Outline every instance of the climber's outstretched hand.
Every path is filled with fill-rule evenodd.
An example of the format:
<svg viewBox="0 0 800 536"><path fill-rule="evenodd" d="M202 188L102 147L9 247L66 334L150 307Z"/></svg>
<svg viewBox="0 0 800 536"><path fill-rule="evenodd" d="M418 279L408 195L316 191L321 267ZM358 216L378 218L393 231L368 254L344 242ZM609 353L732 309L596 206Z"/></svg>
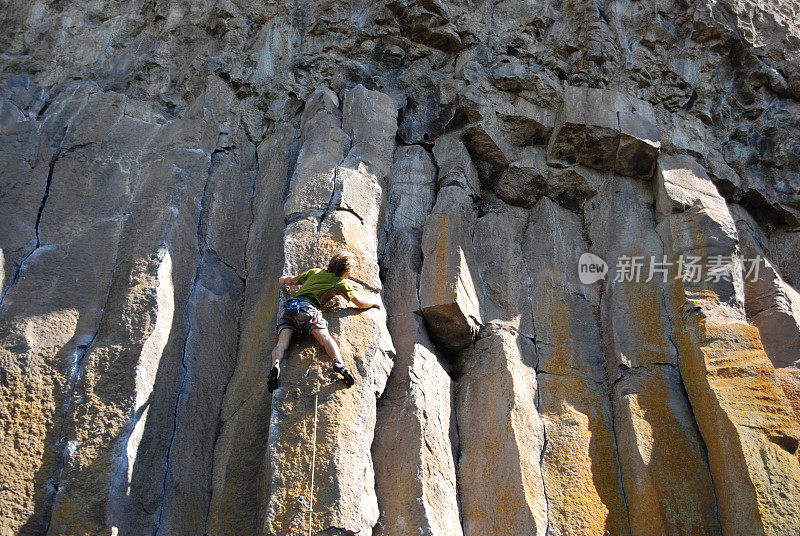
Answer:
<svg viewBox="0 0 800 536"><path fill-rule="evenodd" d="M354 297L351 301L357 308L362 309L368 309L374 307L378 309L382 308L381 302L377 300L367 299L361 299L358 297Z"/></svg>

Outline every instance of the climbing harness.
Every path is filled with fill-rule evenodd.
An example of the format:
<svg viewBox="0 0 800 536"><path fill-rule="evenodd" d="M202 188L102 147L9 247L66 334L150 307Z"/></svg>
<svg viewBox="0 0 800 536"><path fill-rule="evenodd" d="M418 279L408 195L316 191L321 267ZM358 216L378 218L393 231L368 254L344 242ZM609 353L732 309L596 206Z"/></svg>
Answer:
<svg viewBox="0 0 800 536"><path fill-rule="evenodd" d="M313 492L315 472L316 443L317 423L318 397L318 389L315 393L314 420L312 446L312 455L311 474L309 490L309 512L308 535L311 536L312 532L313 501Z"/></svg>
<svg viewBox="0 0 800 536"><path fill-rule="evenodd" d="M300 314L302 310L300 301L296 299L291 299L286 302L284 307L285 315L290 316L296 316Z"/></svg>

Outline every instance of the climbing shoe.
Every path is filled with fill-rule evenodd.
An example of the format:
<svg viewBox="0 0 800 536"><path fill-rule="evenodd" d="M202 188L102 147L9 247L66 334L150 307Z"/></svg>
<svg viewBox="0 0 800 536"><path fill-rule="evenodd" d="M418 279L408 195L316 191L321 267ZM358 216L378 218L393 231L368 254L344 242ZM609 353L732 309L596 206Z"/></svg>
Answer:
<svg viewBox="0 0 800 536"><path fill-rule="evenodd" d="M355 382L355 379L351 373L345 365L341 363L334 363L333 370L342 376L348 388L349 387L353 386Z"/></svg>
<svg viewBox="0 0 800 536"><path fill-rule="evenodd" d="M275 391L279 386L279 379L280 371L278 366L273 366L270 372L267 385L268 391L271 393Z"/></svg>

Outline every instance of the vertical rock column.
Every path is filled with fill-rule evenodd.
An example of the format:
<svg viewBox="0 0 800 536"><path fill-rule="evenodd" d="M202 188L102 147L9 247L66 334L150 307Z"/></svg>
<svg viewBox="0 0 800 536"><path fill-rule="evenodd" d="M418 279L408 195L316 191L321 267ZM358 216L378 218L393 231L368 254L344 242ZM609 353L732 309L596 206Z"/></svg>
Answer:
<svg viewBox="0 0 800 536"><path fill-rule="evenodd" d="M384 389L392 363L393 348L382 310L325 309L330 332L338 341L345 363L356 376L356 384L348 390L331 369L331 361L309 337L296 341L286 355L281 376L281 387L273 393L268 447L267 492L262 534L274 535L308 533L330 535L371 534L378 517L373 468L370 453L376 417L376 399ZM313 267L326 265L333 251L342 248L355 252L359 262L351 277L362 285L361 293L380 293L377 247L386 178L390 168L397 122L395 102L387 95L358 86L345 92L341 112L338 97L327 88L320 88L309 98L302 116L302 142L285 207L288 224L284 233L285 273L296 274Z"/></svg>
<svg viewBox="0 0 800 536"><path fill-rule="evenodd" d="M419 293L421 309L432 338L439 345L450 350L457 351L466 347L473 341L482 324L482 293L477 290L481 285L475 266L476 253L472 238L475 225L475 212L472 199L478 195L477 172L464 145L453 133L438 141L433 150L439 165L438 190L435 206L425 223L422 239L423 261Z"/></svg>
<svg viewBox="0 0 800 536"><path fill-rule="evenodd" d="M748 317L758 329L764 348L774 367L777 377L795 412L798 422L800 422L800 294L789 284L785 281L778 267L767 255L765 249L768 243L765 234L758 224L745 209L737 205L731 205L731 212L735 220L744 262L741 267L744 281L745 299L745 309ZM776 256L782 254L772 249L769 255Z"/></svg>
<svg viewBox="0 0 800 536"><path fill-rule="evenodd" d="M653 196L648 183L613 174L609 177L596 198L584 205L593 251L610 264L610 271L604 282L600 311L608 381L611 386L615 430L632 536L721 534L716 514L716 503L705 450L677 368L677 353L671 341L671 328L663 300L663 278L658 275L647 281L650 258L661 263L663 254L661 241L655 230L655 215L652 209ZM616 270L618 260L624 261L625 256L643 265L640 277Z"/></svg>
<svg viewBox="0 0 800 536"><path fill-rule="evenodd" d="M665 253L675 262L681 255L701 257L703 267L716 269L714 274L704 274L698 281L691 277L671 279L667 302L674 324L675 341L679 351L679 367L701 434L707 445L711 472L717 496L720 520L724 534L780 535L800 532L800 471L796 459L800 433L789 403L779 385L756 328L747 323L744 316L742 279L737 260L739 254L734 221L724 201L701 167L689 157L661 156L657 176L658 231L664 242Z"/></svg>
<svg viewBox="0 0 800 536"><path fill-rule="evenodd" d="M376 489L381 515L374 534L389 535L412 533L447 536L459 536L461 532L455 473L454 448L455 416L452 411L452 383L446 366L429 339L419 310L418 287L422 262L421 235L426 216L433 206L436 180L436 169L431 156L423 147L416 146L399 146L395 151L388 197L387 240L381 260L390 330L397 352L386 390L379 401L375 439L372 450L376 474Z"/></svg>
<svg viewBox="0 0 800 536"><path fill-rule="evenodd" d="M537 354L538 410L544 423L546 443L541 461L549 512L548 535L586 534L625 534L629 530L617 456L611 407L604 369L597 310L599 295L597 287L579 284L577 273L578 259L587 248L582 235L580 218L543 196L531 210L523 244L523 255L527 263L533 307Z"/></svg>
<svg viewBox="0 0 800 536"><path fill-rule="evenodd" d="M800 362L800 293L785 282L777 266L768 259L764 248L767 243L766 237L758 224L745 209L737 205L731 205L731 212L736 224L743 261L741 265L745 297L745 308L748 316L759 330L763 345L767 353L776 369L789 367L796 368Z"/></svg>
<svg viewBox="0 0 800 536"><path fill-rule="evenodd" d="M547 533L547 507L540 468L540 459L543 443L542 422L535 408L536 395L535 354L533 343L507 330L496 330L477 341L475 346L462 352L463 374L458 383L457 400L460 446L458 473L462 501L464 533L468 536L488 534L507 535L542 535Z"/></svg>
<svg viewBox="0 0 800 536"><path fill-rule="evenodd" d="M227 388L220 413L220 430L214 453L213 490L206 531L211 536L223 536L231 534L257 534L259 496L264 494L263 482L253 476L261 473L266 461L271 397L266 387L270 366L269 356L274 344L273 332L278 303L278 279L283 271L283 238L284 222L274 214L281 214L290 176L297 156L296 128L288 124L280 124L258 147L259 170L256 179L252 206L253 220L247 240L246 256L248 271L241 321L236 369Z"/></svg>
<svg viewBox="0 0 800 536"><path fill-rule="evenodd" d="M254 148L242 140L235 149L222 133L233 133L226 112L232 95L223 82L211 76L206 90L180 118L161 125L132 121L128 128L120 129L121 143L135 146L136 128L151 127L155 132L141 144L143 155L131 166L138 173L129 185L132 196L130 213L121 226L120 245L102 323L84 359L64 435L74 445L64 462L61 488L56 498L49 532L63 534L111 531L165 534L182 530L202 531L210 495L212 455L221 399L235 359L236 329L241 304L243 239L222 240L221 235L242 236L248 220ZM109 154L120 154L114 147L107 147ZM135 110L135 103L127 102L127 108Z"/></svg>
<svg viewBox="0 0 800 536"><path fill-rule="evenodd" d="M20 89L11 78L0 86L0 154L0 168L3 172L0 182L0 227L4 232L0 238L0 305L7 286L18 277L22 262L37 248L36 224L40 217L39 210L46 192L52 156L48 137L41 123L35 119L44 102L36 102L44 96L42 90L31 84L25 92L29 97L38 96L32 106L19 108L14 100L15 91ZM27 81L27 77L16 77Z"/></svg>
<svg viewBox="0 0 800 536"><path fill-rule="evenodd" d="M486 296L484 302L486 326L474 346L463 351L459 357L461 374L457 384L457 409L460 442L458 471L463 510L464 531L467 535L508 534L543 535L547 529L547 505L540 463L545 441L543 424L536 407L537 392L536 363L529 284L521 243L528 212L493 199L483 208L488 212L478 220L475 230L475 240L480 246L482 254L476 257L476 269L481 274Z"/></svg>
<svg viewBox="0 0 800 536"><path fill-rule="evenodd" d="M98 92L96 87L80 85L66 90L52 103L41 126L30 120L10 126L7 131L35 145L26 149L31 172L13 175L20 180L12 193L23 209L39 212L24 216L33 226L22 257L19 244L8 247L4 238L2 245L15 265L0 299L0 365L3 379L0 407L4 428L0 460L4 467L14 467L15 477L0 496L5 525L15 532L43 533L47 531L57 494L65 493L63 466L75 454L93 453L97 446L86 451L69 430L70 414L86 395L79 386L88 350L96 338L107 301L126 209L132 197L131 184L135 184L141 145L130 150L130 135L146 142L157 127L123 115L125 97ZM95 509L95 500L104 506L108 485L83 497L87 508L77 514L87 527L103 526L104 509ZM103 423L93 426L94 435L106 449L115 439L115 434L104 435ZM19 225L7 219L12 207L5 207L2 225ZM41 203L33 206L27 200L35 191ZM104 466L98 473L106 478L109 472ZM9 141L3 137L3 153ZM43 180L36 185L37 171ZM29 136L37 130L41 138Z"/></svg>

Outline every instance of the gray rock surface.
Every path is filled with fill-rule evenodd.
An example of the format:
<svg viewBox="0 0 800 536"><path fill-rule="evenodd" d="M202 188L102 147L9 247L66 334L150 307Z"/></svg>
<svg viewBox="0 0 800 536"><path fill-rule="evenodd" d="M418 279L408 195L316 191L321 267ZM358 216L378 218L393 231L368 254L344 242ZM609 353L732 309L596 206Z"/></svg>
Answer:
<svg viewBox="0 0 800 536"><path fill-rule="evenodd" d="M581 87L566 86L564 100L556 118L556 125L548 145L549 163L563 167L577 163L601 170L612 169L623 175L648 178L652 175L661 145L660 134L652 105L645 101L633 98L616 91Z"/></svg>
<svg viewBox="0 0 800 536"><path fill-rule="evenodd" d="M378 402L376 431L372 449L376 478L376 492L382 512L374 533L389 535L414 531L434 535L458 535L462 534L455 469L455 454L458 443L449 368L428 337L418 298L419 279L422 266L421 239L426 214L432 209L436 182L436 170L431 155L420 146L400 146L395 151L389 180L387 228L391 237L385 246L381 261L383 278L387 287L385 298L389 320L388 325L396 350L392 372L383 395Z"/></svg>
<svg viewBox="0 0 800 536"><path fill-rule="evenodd" d="M800 237L800 11L789 0L706 0L689 4L651 1L390 0L377 2L216 0L128 3L27 1L0 10L0 458L0 523L0 535L279 534L356 534L785 534L797 528L800 373L796 367ZM272 396L265 390L276 314L287 295L276 278L322 264L341 246L358 253L354 280L360 292L384 299L385 310L355 311L340 300L324 312L359 383L351 390L340 389L320 348L305 338L291 348L283 387ZM751 285L736 263L723 264L716 280L613 283L618 255L741 259L756 251L766 259ZM605 257L611 271L597 283L580 283L576 265L583 252ZM307 478L316 446L314 489ZM317 443L312 445L316 393Z"/></svg>
<svg viewBox="0 0 800 536"><path fill-rule="evenodd" d="M376 399L384 390L395 353L382 311L341 308L328 313L329 328L341 348L343 360L356 377L356 385L346 390L341 382L330 382L331 362L322 349L307 338L299 339L286 355L281 375L281 387L273 393L267 454L269 459L263 523L258 532L270 535L304 531L323 532L331 530L370 534L379 516L370 451L376 420ZM352 278L363 282L361 292L380 292L381 284L377 274L377 241L382 229L377 217L384 203L386 179L394 150L395 104L389 96L358 86L344 93L341 128L346 130L352 142L344 159L331 153L310 151L318 139L309 129L303 138L286 205L296 207L297 218L286 226L283 236L284 274L296 274L316 266L326 266L331 254L342 247L357 256ZM330 169L330 178L321 173L310 177L297 172L301 160L311 169ZM330 194L316 187L319 182L333 182ZM311 102L329 91L325 87L311 97ZM324 212L317 211L327 196L330 201ZM337 117L329 112L316 112L315 117ZM295 180L305 187L294 188ZM317 477L312 488L311 473Z"/></svg>
<svg viewBox="0 0 800 536"><path fill-rule="evenodd" d="M651 279L649 261L665 262L662 241L656 232L652 191L644 182L614 174L596 197L585 206L593 252L609 262L609 272L603 282L600 316L608 382L611 386L615 433L631 531L635 535L687 533L721 534L707 456L677 366L677 355L670 321L664 303L665 276L656 272ZM642 266L640 279L628 268L638 262ZM668 444L670 454L663 451Z"/></svg>
<svg viewBox="0 0 800 536"><path fill-rule="evenodd" d="M456 401L460 447L458 474L461 492L464 535L515 533L538 535L547 531L547 505L540 464L545 438L543 426L535 407L536 389L535 349L532 343L517 339L508 331L497 331L478 341L474 347L465 352L463 375L458 383Z"/></svg>

